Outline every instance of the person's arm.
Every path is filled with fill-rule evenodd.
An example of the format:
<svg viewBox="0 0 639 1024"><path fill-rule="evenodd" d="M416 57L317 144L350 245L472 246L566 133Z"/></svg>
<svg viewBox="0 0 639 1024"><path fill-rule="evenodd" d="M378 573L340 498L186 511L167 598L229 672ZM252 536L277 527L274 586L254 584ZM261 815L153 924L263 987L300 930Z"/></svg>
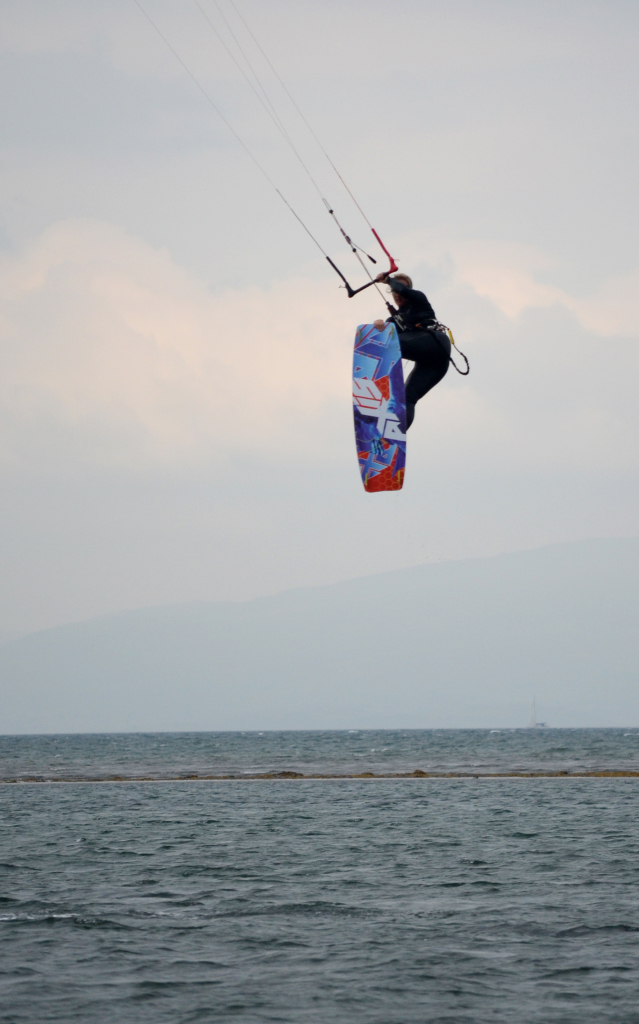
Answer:
<svg viewBox="0 0 639 1024"><path fill-rule="evenodd" d="M389 277L387 282L393 293L401 295L409 302L422 304L426 298L424 293L408 287L404 282Z"/></svg>
<svg viewBox="0 0 639 1024"><path fill-rule="evenodd" d="M401 281L390 276L390 272L386 271L379 274L374 280L379 283L387 283L394 294L402 295L405 299L422 304L424 300L428 301L423 293L409 287Z"/></svg>
<svg viewBox="0 0 639 1024"><path fill-rule="evenodd" d="M394 295L401 295L404 299L406 303L410 303L412 310L420 310L419 314L425 320L430 320L435 321L436 317L432 306L425 293L409 287L402 282L391 277L388 279L388 283Z"/></svg>

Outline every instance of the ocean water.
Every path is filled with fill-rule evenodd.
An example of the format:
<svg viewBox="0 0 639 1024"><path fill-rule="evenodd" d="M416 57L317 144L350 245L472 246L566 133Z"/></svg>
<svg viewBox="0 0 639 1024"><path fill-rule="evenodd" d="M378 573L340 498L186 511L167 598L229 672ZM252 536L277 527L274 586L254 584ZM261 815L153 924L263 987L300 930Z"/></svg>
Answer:
<svg viewBox="0 0 639 1024"><path fill-rule="evenodd" d="M476 774L530 772L639 771L639 729L551 729L531 728L503 730L379 730L128 734L0 737L0 781L98 780L148 778L157 779L216 776L248 777L285 771L308 775L397 774L414 772Z"/></svg>
<svg viewBox="0 0 639 1024"><path fill-rule="evenodd" d="M523 731L512 733L209 734L144 737L4 737L2 777L95 778L149 772L157 781L12 783L0 786L0 1020L7 1022L153 1022L230 1021L329 1024L439 1024L499 1022L558 1024L639 1024L639 777L483 777L479 769L635 771L639 736L633 730ZM388 772L438 767L445 772L478 769L477 778L258 779L256 772L315 770L342 776L359 763ZM179 773L251 773L229 781L170 781Z"/></svg>

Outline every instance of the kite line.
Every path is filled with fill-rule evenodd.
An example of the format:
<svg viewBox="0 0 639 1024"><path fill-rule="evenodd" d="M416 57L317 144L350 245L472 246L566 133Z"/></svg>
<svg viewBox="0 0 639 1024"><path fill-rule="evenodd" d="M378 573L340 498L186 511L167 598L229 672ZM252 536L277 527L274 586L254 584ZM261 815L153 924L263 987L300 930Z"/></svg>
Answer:
<svg viewBox="0 0 639 1024"><path fill-rule="evenodd" d="M196 6L236 66L303 169L342 236L369 278L368 282L362 286L354 289L283 193L266 169L231 123L191 68L172 44L139 0L134 0L135 4L214 111L244 150L265 179L274 190L342 281L349 298L374 285L385 304L390 308L379 287L360 255L360 251L373 263L377 262L371 255L354 243L338 219L332 206L326 197L300 154L251 62L216 0L215 5L255 81L250 78L198 0L193 0ZM374 235L375 239L389 260L391 273L397 270L397 265L368 219L334 163L235 4L230 0L231 5L270 67L295 109Z"/></svg>

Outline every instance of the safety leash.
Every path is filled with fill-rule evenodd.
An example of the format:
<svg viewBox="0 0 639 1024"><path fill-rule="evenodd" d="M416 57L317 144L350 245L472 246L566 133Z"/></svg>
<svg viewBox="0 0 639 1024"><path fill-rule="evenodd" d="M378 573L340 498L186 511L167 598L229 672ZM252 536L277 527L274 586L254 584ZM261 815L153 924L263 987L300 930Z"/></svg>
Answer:
<svg viewBox="0 0 639 1024"><path fill-rule="evenodd" d="M451 329L438 321L436 324L436 329L446 333L451 342L451 354L449 355L449 359L455 370L461 375L468 375L470 371L469 361L464 353L456 345ZM454 348L464 361L466 366L465 370L459 368L452 357L452 348Z"/></svg>

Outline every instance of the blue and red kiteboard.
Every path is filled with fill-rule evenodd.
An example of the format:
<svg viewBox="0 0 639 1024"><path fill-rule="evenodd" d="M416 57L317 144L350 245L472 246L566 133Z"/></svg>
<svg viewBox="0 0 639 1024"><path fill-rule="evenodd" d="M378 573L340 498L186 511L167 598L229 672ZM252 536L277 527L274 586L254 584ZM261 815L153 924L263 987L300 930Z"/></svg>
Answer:
<svg viewBox="0 0 639 1024"><path fill-rule="evenodd" d="M360 471L365 489L369 492L400 490L403 484L406 454L406 415L404 382L399 341L395 325L390 323L380 332L371 323L358 326L355 342L353 370L353 400L356 442Z"/></svg>

